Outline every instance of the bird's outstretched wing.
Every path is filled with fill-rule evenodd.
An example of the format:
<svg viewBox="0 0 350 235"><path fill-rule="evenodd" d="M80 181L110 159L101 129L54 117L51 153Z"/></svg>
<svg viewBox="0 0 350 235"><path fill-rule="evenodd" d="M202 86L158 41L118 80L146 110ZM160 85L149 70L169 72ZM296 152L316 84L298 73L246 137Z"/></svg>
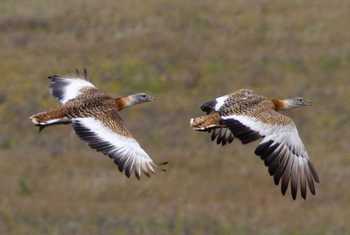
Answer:
<svg viewBox="0 0 350 235"><path fill-rule="evenodd" d="M80 95L98 92L98 89L90 82L86 78L86 72L85 75L81 75L78 73L75 75L63 75L65 76L55 75L49 76L50 84L49 82L50 93L55 97L63 104L72 99L79 97Z"/></svg>
<svg viewBox="0 0 350 235"><path fill-rule="evenodd" d="M111 158L118 167L121 172L124 172L127 177L133 174L139 179L142 173L150 177L150 173L154 173L156 165L148 155L125 127L122 120L115 109L111 109L101 112L90 117L72 118L72 125L77 135L83 140L87 142L90 147L107 155Z"/></svg>
<svg viewBox="0 0 350 235"><path fill-rule="evenodd" d="M235 114L222 117L222 123L230 128L235 137L239 138L245 144L263 137L261 142L255 150L255 154L259 156L264 162L267 167L270 174L274 179L276 186L281 182L281 191L284 196L290 182L291 193L294 200L300 187L301 196L306 199L308 186L311 193L315 195L315 182L319 183L319 178L315 169L310 161L308 154L300 138L296 127L293 121L288 117L273 110L269 110L258 114L256 117L240 114Z"/></svg>

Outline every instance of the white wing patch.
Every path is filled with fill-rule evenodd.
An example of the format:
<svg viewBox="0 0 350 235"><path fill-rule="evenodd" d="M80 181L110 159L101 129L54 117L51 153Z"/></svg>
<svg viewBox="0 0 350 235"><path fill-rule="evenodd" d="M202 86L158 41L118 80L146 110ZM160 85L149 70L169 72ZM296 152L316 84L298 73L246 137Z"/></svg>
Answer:
<svg viewBox="0 0 350 235"><path fill-rule="evenodd" d="M215 111L219 111L219 110L224 104L227 99L228 99L229 95L224 95L226 96L223 96L216 98L216 103L214 109Z"/></svg>
<svg viewBox="0 0 350 235"><path fill-rule="evenodd" d="M50 81L50 90L53 96L54 96L63 104L72 99L73 99L82 94L82 89L87 88L96 88L93 84L86 80L81 78L67 77L61 77L57 75L54 75L49 77Z"/></svg>
<svg viewBox="0 0 350 235"><path fill-rule="evenodd" d="M153 168L155 165L149 155L145 152L134 138L121 135L108 128L100 121L94 118L90 117L88 118L76 118L72 120L73 126L78 136L88 143L92 148L102 152L112 158L119 168L121 172L125 171L125 174L129 177L133 172L138 179L142 172L149 176L149 172L154 172Z"/></svg>
<svg viewBox="0 0 350 235"><path fill-rule="evenodd" d="M223 116L222 119L225 120L233 119L238 121L244 125L257 132L261 135L266 136L271 134L284 128L280 125L273 125L265 123L262 122L255 118L247 116L248 115L230 115L228 116Z"/></svg>
<svg viewBox="0 0 350 235"><path fill-rule="evenodd" d="M264 137L261 143L264 143L270 140L281 143L285 143L289 146L291 146L304 157L308 158L308 155L300 138L296 127L293 122L289 124L285 125L269 124L263 122L255 118L244 115L231 115L222 117L223 120L233 119L238 121L252 130L257 132Z"/></svg>

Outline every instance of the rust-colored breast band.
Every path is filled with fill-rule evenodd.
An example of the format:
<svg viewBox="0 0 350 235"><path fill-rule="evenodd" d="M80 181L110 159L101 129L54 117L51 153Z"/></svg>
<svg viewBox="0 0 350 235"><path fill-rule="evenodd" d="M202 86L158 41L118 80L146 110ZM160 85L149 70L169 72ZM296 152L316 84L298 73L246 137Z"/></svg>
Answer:
<svg viewBox="0 0 350 235"><path fill-rule="evenodd" d="M115 99L115 104L117 108L117 110L121 110L129 106L130 102L130 97L126 96L127 97L119 97Z"/></svg>
<svg viewBox="0 0 350 235"><path fill-rule="evenodd" d="M281 110L286 108L286 104L285 101L278 99L273 99L271 100L274 105L274 108L276 111Z"/></svg>

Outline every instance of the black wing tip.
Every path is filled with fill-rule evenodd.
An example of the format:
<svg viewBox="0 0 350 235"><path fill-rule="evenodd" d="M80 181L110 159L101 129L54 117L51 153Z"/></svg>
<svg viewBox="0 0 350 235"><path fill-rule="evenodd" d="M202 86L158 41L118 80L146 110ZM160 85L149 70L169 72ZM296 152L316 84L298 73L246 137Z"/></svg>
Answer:
<svg viewBox="0 0 350 235"><path fill-rule="evenodd" d="M88 80L88 73L86 68L84 66L83 71L83 75L86 80Z"/></svg>
<svg viewBox="0 0 350 235"><path fill-rule="evenodd" d="M61 78L61 76L56 74L52 74L54 75L49 75L48 78L49 80L53 81L59 78Z"/></svg>
<svg viewBox="0 0 350 235"><path fill-rule="evenodd" d="M123 167L117 164L118 168L118 169L122 174L123 170Z"/></svg>
<svg viewBox="0 0 350 235"><path fill-rule="evenodd" d="M109 157L113 159L113 161L115 164L116 166L117 164L118 169L122 174L124 170L124 167L125 161L122 161L118 159L114 159L113 156L109 155Z"/></svg>
<svg viewBox="0 0 350 235"><path fill-rule="evenodd" d="M320 180L317 172L315 168L311 162L312 161L308 160L308 166L311 172L312 176L316 183L320 183Z"/></svg>
<svg viewBox="0 0 350 235"><path fill-rule="evenodd" d="M136 176L137 180L140 180L141 179L140 175L136 170L135 172L135 178Z"/></svg>
<svg viewBox="0 0 350 235"><path fill-rule="evenodd" d="M165 162L156 163L156 166L161 168L159 169L163 172L167 172L167 169L166 168L162 168L162 166L165 166L169 164L169 162L167 161L163 161Z"/></svg>
<svg viewBox="0 0 350 235"><path fill-rule="evenodd" d="M243 134L241 138L240 139L242 144L247 144L251 142L255 141L261 138L261 136L256 132L251 132L251 133L244 135Z"/></svg>
<svg viewBox="0 0 350 235"><path fill-rule="evenodd" d="M75 74L79 77L84 78L82 79L88 80L88 73L86 67L83 67L82 71L77 68L75 70Z"/></svg>
<svg viewBox="0 0 350 235"><path fill-rule="evenodd" d="M307 196L306 191L304 194L303 191L301 191L301 196L303 200L306 200L307 198Z"/></svg>
<svg viewBox="0 0 350 235"><path fill-rule="evenodd" d="M274 141L270 140L268 141L263 143L259 145L258 146L255 150L255 154L259 156L262 156L267 150L273 142Z"/></svg>
<svg viewBox="0 0 350 235"><path fill-rule="evenodd" d="M299 171L295 172L296 169L292 167L291 163L288 155L284 155L283 148L278 148L280 145L280 143L274 143L271 139L259 145L255 150L255 154L261 157L265 164L268 168L269 173L273 178L274 183L276 186L281 183L280 189L283 196L287 194L288 188L290 189L290 194L293 200L297 199L299 192L301 198L306 201L307 197L307 191L310 191L311 195L316 195L316 190L315 183L320 183L319 177L315 169L308 159L306 165L298 166ZM280 154L283 154L284 159L281 158Z"/></svg>
<svg viewBox="0 0 350 235"><path fill-rule="evenodd" d="M314 197L317 193L316 192L315 182L317 183L316 179L313 178L313 175L310 171L309 174L306 174L304 179L300 178L298 179L301 181L294 181L291 174L289 177L287 177L283 175L282 177L278 178L274 176L274 181L275 185L278 185L281 178L282 178L281 188L281 192L284 196L288 190L288 188L290 188L290 192L293 200L296 200L298 192L299 191L300 191L300 195L303 200L307 200L307 191L309 191ZM289 180L290 182L290 187L288 187L289 185ZM283 178L286 177L286 179Z"/></svg>
<svg viewBox="0 0 350 235"><path fill-rule="evenodd" d="M229 129L224 129L220 127L221 128L216 128L210 129L213 131L211 135L211 141L216 142L216 144L224 146L227 144L231 144L233 142L234 138L234 137L232 133Z"/></svg>
<svg viewBox="0 0 350 235"><path fill-rule="evenodd" d="M300 195L303 200L307 200L307 192L299 191L301 192ZM295 200L296 200L297 196L297 191L294 195L292 192L292 199ZM314 196L316 195L316 191L310 190L311 194Z"/></svg>
<svg viewBox="0 0 350 235"><path fill-rule="evenodd" d="M141 180L142 173L149 178L151 177L151 174L148 172L144 170L143 169L140 173L136 170L132 171L132 169L125 164L127 162L120 159L114 159L113 156L110 156L110 158L112 158L114 163L117 165L119 171L123 174L128 178L131 178L132 175L136 175L135 176L137 180ZM161 166L166 165L168 164L167 160L166 162L162 162L158 164L157 165L157 166ZM166 169L163 169L161 168L162 171L166 171ZM133 172L135 173L132 173Z"/></svg>
<svg viewBox="0 0 350 235"><path fill-rule="evenodd" d="M295 200L297 196L298 189L296 185L293 184L295 183L291 182L291 193L293 200Z"/></svg>
<svg viewBox="0 0 350 235"><path fill-rule="evenodd" d="M82 67L84 68L81 70L77 68L76 68L74 72L77 76L86 80L88 80L88 72L86 67ZM57 79L63 78L61 77L63 76L56 74L52 74L54 75L49 75L48 78L49 80L54 81Z"/></svg>
<svg viewBox="0 0 350 235"><path fill-rule="evenodd" d="M281 188L281 192L284 196L285 195L288 187L288 185L284 186L286 185L282 184Z"/></svg>
<svg viewBox="0 0 350 235"><path fill-rule="evenodd" d="M124 173L129 179L131 175L131 171L130 167L127 166L125 169Z"/></svg>
<svg viewBox="0 0 350 235"><path fill-rule="evenodd" d="M297 193L293 194L292 192L291 194L292 200L295 201L297 200ZM301 199L305 201L306 199L307 201L307 195L301 194ZM286 196L286 193L283 194L282 192L282 196ZM315 195L314 193L313 195Z"/></svg>
<svg viewBox="0 0 350 235"><path fill-rule="evenodd" d="M206 102L200 106L200 109L204 112L208 114L213 111L217 102L215 101L217 100L214 100Z"/></svg>
<svg viewBox="0 0 350 235"><path fill-rule="evenodd" d="M307 192L308 190L306 188L304 189L300 187L294 188L291 185L290 188L290 192L293 200L295 200L297 199L298 191L300 191L300 195L303 200L306 200L307 198ZM283 196L285 196L288 190L288 185L286 184L287 185L282 184L281 187L281 192ZM313 184L312 187L309 183L309 190L311 194L315 196L316 194L316 190ZM275 185L278 185L276 182L275 183Z"/></svg>

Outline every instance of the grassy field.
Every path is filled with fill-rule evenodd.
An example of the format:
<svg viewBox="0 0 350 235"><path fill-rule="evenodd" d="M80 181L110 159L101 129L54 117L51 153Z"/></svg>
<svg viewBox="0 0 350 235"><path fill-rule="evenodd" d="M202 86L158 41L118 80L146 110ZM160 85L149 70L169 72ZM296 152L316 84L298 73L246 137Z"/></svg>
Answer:
<svg viewBox="0 0 350 235"><path fill-rule="evenodd" d="M256 0L249 1L231 0L210 1L160 0L138 1L134 0L114 1L75 0L68 2L49 0L2 0L0 4L0 73L0 234L19 235L26 234L71 235L108 234L115 235L133 234L138 235L264 234L311 235L350 234L350 157L350 105L350 29L350 2L345 0L327 1L278 1ZM293 117L321 179L317 196L295 201L289 197L282 197L262 163L253 153L256 144L243 146L237 141L223 148L209 141L209 137L201 133L194 133L189 127L189 118L200 114L199 105L206 100L245 87L271 97L287 97L300 95L312 100L314 105L310 108L295 110L288 113ZM156 161L170 161L168 171L140 181L124 178L109 159L88 148L86 144L79 140L68 126L47 128L40 135L27 118L32 114L58 105L47 89L47 75L64 74L83 67L87 68L92 81L101 89L115 96L145 91L157 97L155 101L121 113L129 128Z"/></svg>

